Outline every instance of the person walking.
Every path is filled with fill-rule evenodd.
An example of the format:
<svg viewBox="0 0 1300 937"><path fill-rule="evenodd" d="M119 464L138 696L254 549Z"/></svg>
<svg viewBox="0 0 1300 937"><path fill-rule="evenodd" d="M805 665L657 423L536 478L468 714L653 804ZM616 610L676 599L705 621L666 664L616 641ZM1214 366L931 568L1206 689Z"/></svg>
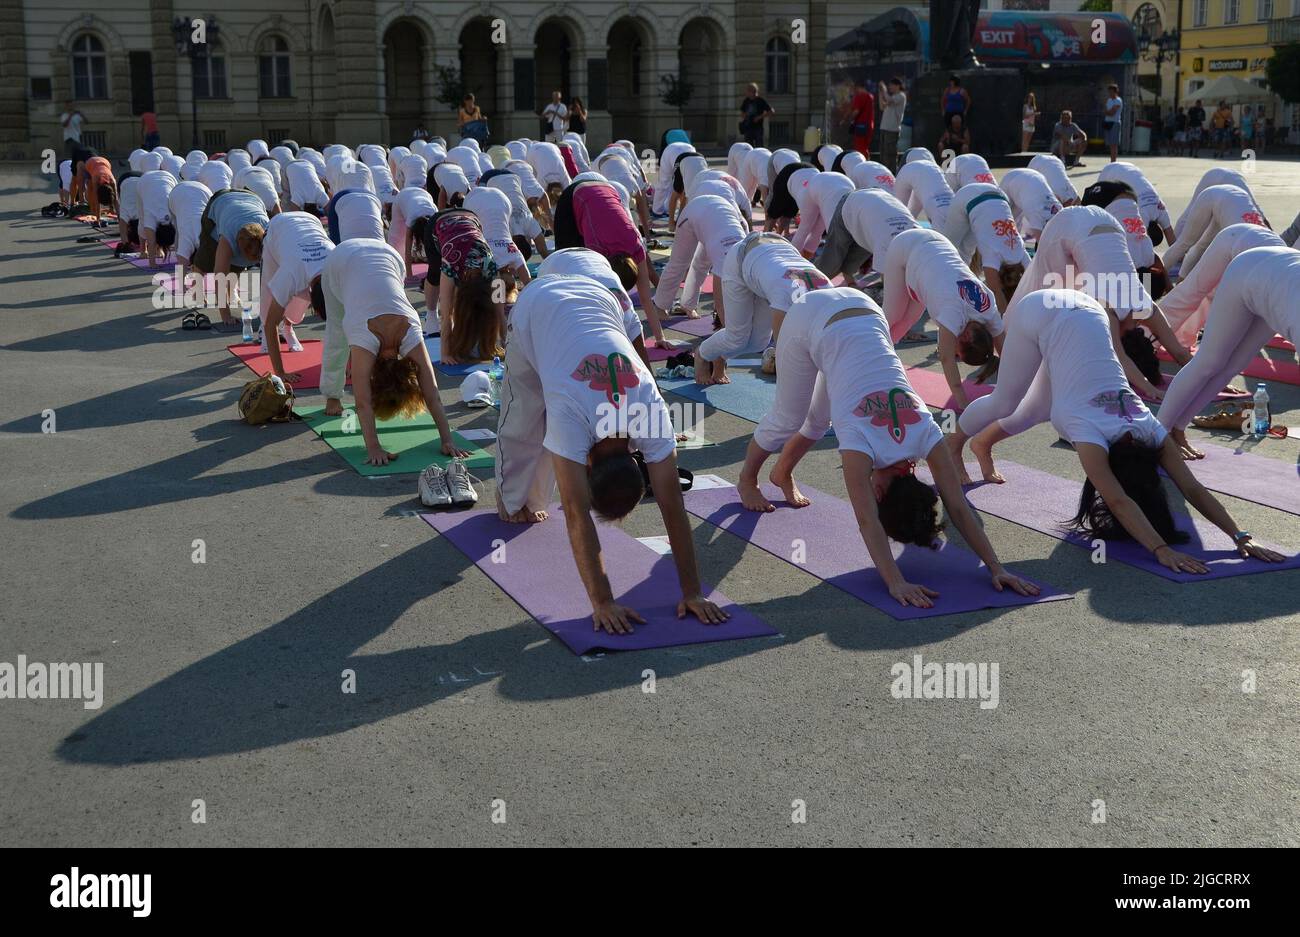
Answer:
<svg viewBox="0 0 1300 937"><path fill-rule="evenodd" d="M1041 112L1037 108L1035 93L1031 91L1027 93L1022 109L1022 118L1021 131L1022 143L1021 152L1028 152L1036 127L1036 121Z"/></svg>
<svg viewBox="0 0 1300 937"><path fill-rule="evenodd" d="M768 102L759 95L758 85L751 82L746 89L746 97L742 100L739 110L742 116L739 125L739 130L745 141L755 148L761 147L763 139L763 125L775 112Z"/></svg>
<svg viewBox="0 0 1300 937"><path fill-rule="evenodd" d="M897 171L898 141L907 101L902 78L895 76L887 82L881 82L879 86L879 98L882 104L882 111L879 130L880 136L881 162L892 172Z"/></svg>

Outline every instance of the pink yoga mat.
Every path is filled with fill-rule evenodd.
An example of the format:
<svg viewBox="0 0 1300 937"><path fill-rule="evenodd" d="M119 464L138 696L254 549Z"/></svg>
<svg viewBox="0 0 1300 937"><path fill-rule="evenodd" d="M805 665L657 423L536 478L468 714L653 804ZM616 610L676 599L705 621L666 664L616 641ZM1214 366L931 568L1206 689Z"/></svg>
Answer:
<svg viewBox="0 0 1300 937"><path fill-rule="evenodd" d="M921 367L908 367L906 371L909 383L920 396L927 406L943 410L956 408L946 379L942 374ZM993 392L994 386L990 384L977 384L968 379L963 381L963 388L969 401L972 401Z"/></svg>
<svg viewBox="0 0 1300 937"><path fill-rule="evenodd" d="M1281 357L1268 357L1259 354L1241 373L1246 376L1269 381L1300 385L1300 367L1293 358ZM1157 354L1161 360L1172 361L1172 357L1163 349L1158 349ZM1280 347L1273 344L1276 339L1269 341L1268 347Z"/></svg>
<svg viewBox="0 0 1300 937"><path fill-rule="evenodd" d="M563 515L558 506L552 506L549 519L539 524L512 524L501 521L494 510L456 511L421 515L422 519L457 547L514 600L577 655L597 650L634 650L755 637L770 637L779 633L721 593L704 587L706 597L730 613L730 620L718 625L705 625L692 616L677 620L676 605L682 595L671 555L661 555L613 525L596 523L601 552L616 602L637 610L646 620L629 635L616 635L594 630L590 603L573 558Z"/></svg>
<svg viewBox="0 0 1300 937"><path fill-rule="evenodd" d="M1007 479L1005 484L982 483L967 489L968 500L977 509L1087 550L1093 549L1087 537L1065 531L1063 525L1075 514L1082 485L1082 468L1076 480L1066 479L1005 460L998 460L998 470ZM1247 575L1300 567L1300 558L1284 548L1261 542L1265 546L1289 556L1284 563L1274 564L1240 557L1228 536L1205 520L1175 511L1176 526L1192 535L1192 540L1177 549L1206 563L1210 570L1205 576L1181 573L1166 569L1143 547L1132 541L1111 541L1106 544L1107 560L1133 566L1175 582L1195 582L1230 576ZM975 479L979 477L978 466L971 465L967 468ZM923 476L923 469L918 467L918 476Z"/></svg>
<svg viewBox="0 0 1300 937"><path fill-rule="evenodd" d="M740 502L736 488L728 487L687 492L684 497L687 511L838 588L897 619L904 620L1067 599L1072 597L1040 582L1040 596L1022 596L1009 590L995 591L978 556L963 547L947 541L937 550L891 542L893 555L907 581L931 587L940 593L931 609L902 606L889 593L864 546L851 504L801 484L800 488L813 504L799 510L789 506L777 488L765 484L762 489L777 508L771 513L748 511ZM791 557L797 543L801 543L804 562L793 564Z"/></svg>
<svg viewBox="0 0 1300 937"><path fill-rule="evenodd" d="M428 269L428 263L416 263L412 265L413 274L405 279L405 286L408 288L420 287Z"/></svg>

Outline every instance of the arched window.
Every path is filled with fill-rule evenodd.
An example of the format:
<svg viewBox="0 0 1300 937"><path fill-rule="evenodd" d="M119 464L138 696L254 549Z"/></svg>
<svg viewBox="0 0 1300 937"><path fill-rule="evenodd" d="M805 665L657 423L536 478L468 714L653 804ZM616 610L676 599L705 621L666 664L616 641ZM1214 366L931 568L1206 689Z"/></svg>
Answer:
<svg viewBox="0 0 1300 937"><path fill-rule="evenodd" d="M782 37L773 37L766 42L765 55L766 70L765 75L765 92L772 94L785 94L791 92L792 52L790 43Z"/></svg>
<svg viewBox="0 0 1300 937"><path fill-rule="evenodd" d="M197 46L196 55L192 58L193 72L193 87L195 97L201 99L223 99L228 97L226 69L226 59L223 45L218 41L210 41Z"/></svg>
<svg viewBox="0 0 1300 937"><path fill-rule="evenodd" d="M285 98L291 96L290 61L290 53L287 41L282 36L272 35L263 39L259 45L260 98Z"/></svg>
<svg viewBox="0 0 1300 937"><path fill-rule="evenodd" d="M74 97L78 99L105 99L109 97L107 74L107 56L103 44L99 38L89 33L83 33L74 40L71 46L72 68Z"/></svg>

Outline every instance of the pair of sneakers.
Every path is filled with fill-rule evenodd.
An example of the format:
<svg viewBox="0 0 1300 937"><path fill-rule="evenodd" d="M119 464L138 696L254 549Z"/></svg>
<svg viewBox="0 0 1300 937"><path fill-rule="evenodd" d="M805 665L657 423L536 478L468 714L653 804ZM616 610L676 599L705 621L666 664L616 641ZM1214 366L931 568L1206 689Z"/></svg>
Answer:
<svg viewBox="0 0 1300 937"><path fill-rule="evenodd" d="M421 503L426 507L438 507L471 505L477 502L478 496L474 486L475 478L469 472L463 461L456 457L445 469L435 463L428 466L419 476L417 488Z"/></svg>
<svg viewBox="0 0 1300 937"><path fill-rule="evenodd" d="M303 352L303 347L294 330L292 324L287 321L282 321L279 330L281 339L291 352ZM266 331L262 329L261 351L264 355L268 350Z"/></svg>

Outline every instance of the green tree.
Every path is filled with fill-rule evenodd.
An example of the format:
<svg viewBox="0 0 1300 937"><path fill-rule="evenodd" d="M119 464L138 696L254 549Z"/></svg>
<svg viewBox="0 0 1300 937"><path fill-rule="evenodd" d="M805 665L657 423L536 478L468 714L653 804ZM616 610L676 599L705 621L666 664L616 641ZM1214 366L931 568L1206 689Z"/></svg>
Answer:
<svg viewBox="0 0 1300 937"><path fill-rule="evenodd" d="M461 103L468 92L462 76L458 68L454 65L448 66L435 64L434 69L437 88L436 99L451 109L457 108Z"/></svg>
<svg viewBox="0 0 1300 937"><path fill-rule="evenodd" d="M1274 55L1266 61L1266 77L1271 90L1289 103L1300 103L1300 42L1294 42L1274 48Z"/></svg>

